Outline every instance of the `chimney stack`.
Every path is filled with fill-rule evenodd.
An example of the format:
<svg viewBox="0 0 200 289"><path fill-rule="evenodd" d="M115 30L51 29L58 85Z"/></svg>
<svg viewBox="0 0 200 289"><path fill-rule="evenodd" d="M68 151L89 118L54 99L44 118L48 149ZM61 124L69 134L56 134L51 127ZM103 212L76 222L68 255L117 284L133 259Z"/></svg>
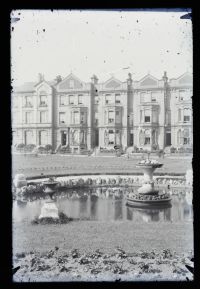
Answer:
<svg viewBox="0 0 200 289"><path fill-rule="evenodd" d="M39 83L43 81L44 81L44 75L40 73L38 75L38 79Z"/></svg>
<svg viewBox="0 0 200 289"><path fill-rule="evenodd" d="M98 82L98 79L96 75L94 74L91 79L91 81L95 86Z"/></svg>
<svg viewBox="0 0 200 289"><path fill-rule="evenodd" d="M133 80L132 79L132 74L130 73L128 73L128 77L127 82L128 86L132 85Z"/></svg>

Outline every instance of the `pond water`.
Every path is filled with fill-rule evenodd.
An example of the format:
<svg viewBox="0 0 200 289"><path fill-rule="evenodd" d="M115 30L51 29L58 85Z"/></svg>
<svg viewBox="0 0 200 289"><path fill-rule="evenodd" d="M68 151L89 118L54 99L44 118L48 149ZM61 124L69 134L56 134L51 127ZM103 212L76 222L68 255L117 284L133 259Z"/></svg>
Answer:
<svg viewBox="0 0 200 289"><path fill-rule="evenodd" d="M135 191L137 188L100 188L95 188L91 189L85 188L73 190L72 189L59 192L56 198L56 202L59 210L64 212L69 217L91 220L102 221L119 221L150 222L193 222L192 191L180 189L172 192L172 205L170 208L142 209L130 207L126 205L126 194L131 191ZM30 221L40 214L42 205L44 204L45 200L42 196L36 195L38 196L33 196L27 201L13 201L13 221L20 222L26 219Z"/></svg>

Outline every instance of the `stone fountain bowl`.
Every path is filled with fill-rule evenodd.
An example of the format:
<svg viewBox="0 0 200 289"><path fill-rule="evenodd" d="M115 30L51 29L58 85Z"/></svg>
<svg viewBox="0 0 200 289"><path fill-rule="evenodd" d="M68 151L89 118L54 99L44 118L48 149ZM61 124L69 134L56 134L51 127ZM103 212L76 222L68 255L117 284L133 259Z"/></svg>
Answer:
<svg viewBox="0 0 200 289"><path fill-rule="evenodd" d="M171 197L165 198L166 199L151 200L147 200L128 198L130 197L127 198L127 202L126 204L128 205L142 207L158 207L162 206L160 207L167 205L167 206L171 204Z"/></svg>

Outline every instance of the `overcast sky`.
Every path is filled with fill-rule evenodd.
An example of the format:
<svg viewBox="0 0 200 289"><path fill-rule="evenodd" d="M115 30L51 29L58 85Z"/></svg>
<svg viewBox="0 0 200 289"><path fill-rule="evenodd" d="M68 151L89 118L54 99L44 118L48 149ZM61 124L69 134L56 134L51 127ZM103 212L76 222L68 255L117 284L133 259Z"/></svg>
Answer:
<svg viewBox="0 0 200 289"><path fill-rule="evenodd" d="M44 74L46 80L52 80L58 75L65 77L72 71L76 75L83 81L89 82L92 74L96 74L100 82L108 79L113 75L123 81L125 81L129 72L131 72L135 80L139 80L148 73L160 79L166 69L169 78L177 77L187 71L192 71L192 29L191 20L184 20L179 18L187 12L134 12L106 11L83 11L55 10L52 12L49 10L44 11L40 10L17 10L11 13L11 17L17 17L21 20L11 24L11 59L13 84L18 85L28 81L37 81L38 73Z"/></svg>

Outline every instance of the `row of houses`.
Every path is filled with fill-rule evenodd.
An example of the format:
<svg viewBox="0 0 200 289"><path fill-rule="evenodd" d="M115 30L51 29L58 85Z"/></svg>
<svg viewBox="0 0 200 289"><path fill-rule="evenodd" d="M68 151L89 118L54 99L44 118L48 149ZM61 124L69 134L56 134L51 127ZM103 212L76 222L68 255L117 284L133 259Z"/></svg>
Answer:
<svg viewBox="0 0 200 289"><path fill-rule="evenodd" d="M13 145L20 144L34 144L37 146L49 144L55 149L59 146L65 146L75 153L85 149L90 150L96 147L109 149L117 145L125 149L132 146L149 150L156 149L162 149L171 145L175 147L187 146L191 147L193 142L192 137L193 133L192 128L192 75L187 72L175 79L168 79L166 71L160 80L149 74L138 81L132 79L132 75L129 73L126 81L121 81L113 77L104 82L99 82L97 76L93 75L90 82L86 83L82 81L72 73L63 79L59 76L53 81L46 81L43 75L39 74L39 78L37 82L30 82L18 87L13 88L12 97L12 119Z"/></svg>

